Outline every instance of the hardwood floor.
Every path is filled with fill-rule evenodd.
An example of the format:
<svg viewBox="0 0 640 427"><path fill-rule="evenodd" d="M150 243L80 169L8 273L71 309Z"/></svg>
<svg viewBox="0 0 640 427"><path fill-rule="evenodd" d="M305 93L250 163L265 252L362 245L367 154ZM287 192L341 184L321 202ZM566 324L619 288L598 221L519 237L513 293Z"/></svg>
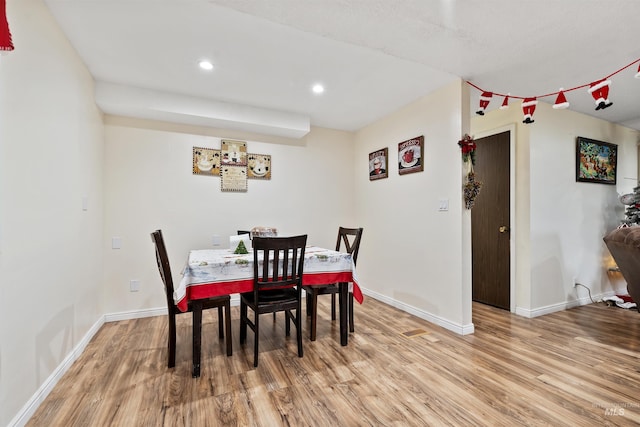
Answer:
<svg viewBox="0 0 640 427"><path fill-rule="evenodd" d="M640 425L640 312L595 303L529 320L492 307L473 304L474 335L460 336L370 298L356 308L355 333L351 334L348 347L339 346L339 325L330 321L328 298L319 298L317 341L308 340L308 322L304 330L304 358L297 358L295 334L285 339L283 316L274 324L269 315L262 319L259 368L253 369L251 335L245 348L239 345L239 307L232 307L234 355L226 357L224 343L218 339L215 312L203 315L202 372L200 379L191 378L191 315L179 316L176 368L166 369L166 318L156 317L105 324L33 416L28 426L422 426L426 425L483 426L546 425L555 426ZM413 338L402 335L413 330Z"/></svg>

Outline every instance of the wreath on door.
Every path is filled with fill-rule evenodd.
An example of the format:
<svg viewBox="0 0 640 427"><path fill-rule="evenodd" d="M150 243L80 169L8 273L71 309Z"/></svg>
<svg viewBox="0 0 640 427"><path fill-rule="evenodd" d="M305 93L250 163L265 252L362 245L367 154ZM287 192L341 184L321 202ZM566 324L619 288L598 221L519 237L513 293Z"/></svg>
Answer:
<svg viewBox="0 0 640 427"><path fill-rule="evenodd" d="M470 210L473 206L482 186L482 182L475 179L475 174L473 168L475 164L476 158L475 154L476 144L472 136L465 134L458 144L460 146L462 154L462 158L465 168L466 173L465 177L465 181L463 185L463 195L465 203L465 208Z"/></svg>

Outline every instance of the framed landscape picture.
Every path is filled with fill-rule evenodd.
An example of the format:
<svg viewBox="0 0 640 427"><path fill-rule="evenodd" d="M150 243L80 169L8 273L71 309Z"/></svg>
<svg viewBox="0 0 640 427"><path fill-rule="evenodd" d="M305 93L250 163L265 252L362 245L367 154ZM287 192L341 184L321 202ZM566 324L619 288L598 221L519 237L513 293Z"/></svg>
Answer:
<svg viewBox="0 0 640 427"><path fill-rule="evenodd" d="M388 148L384 148L373 152L369 154L369 179L374 180L386 178L388 177Z"/></svg>
<svg viewBox="0 0 640 427"><path fill-rule="evenodd" d="M617 166L617 145L582 137L577 137L576 146L576 181L581 182L588 182L608 184L616 184Z"/></svg>

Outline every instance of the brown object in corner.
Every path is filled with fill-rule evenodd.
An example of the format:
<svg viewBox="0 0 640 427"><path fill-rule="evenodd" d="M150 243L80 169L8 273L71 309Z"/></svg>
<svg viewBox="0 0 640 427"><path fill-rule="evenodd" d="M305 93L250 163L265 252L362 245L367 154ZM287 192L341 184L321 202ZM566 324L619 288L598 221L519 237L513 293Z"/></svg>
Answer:
<svg viewBox="0 0 640 427"><path fill-rule="evenodd" d="M603 239L618 267L620 271L627 283L627 290L629 294L634 301L640 301L640 227L625 227L614 230L605 236ZM640 307L637 308L640 313Z"/></svg>

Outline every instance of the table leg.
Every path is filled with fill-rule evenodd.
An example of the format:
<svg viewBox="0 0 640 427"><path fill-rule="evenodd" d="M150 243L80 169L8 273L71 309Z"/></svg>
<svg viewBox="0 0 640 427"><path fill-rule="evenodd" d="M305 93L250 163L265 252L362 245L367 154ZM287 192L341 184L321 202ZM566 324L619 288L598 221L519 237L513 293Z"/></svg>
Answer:
<svg viewBox="0 0 640 427"><path fill-rule="evenodd" d="M193 347L192 351L193 361L192 375L194 378L200 376L201 342L202 314L202 304L195 300L192 303L192 326L193 334L192 332ZM230 339L229 335L226 339Z"/></svg>
<svg viewBox="0 0 640 427"><path fill-rule="evenodd" d="M348 315L347 311L348 303L348 282L339 282L339 301L340 331L341 345L345 347L348 343Z"/></svg>

